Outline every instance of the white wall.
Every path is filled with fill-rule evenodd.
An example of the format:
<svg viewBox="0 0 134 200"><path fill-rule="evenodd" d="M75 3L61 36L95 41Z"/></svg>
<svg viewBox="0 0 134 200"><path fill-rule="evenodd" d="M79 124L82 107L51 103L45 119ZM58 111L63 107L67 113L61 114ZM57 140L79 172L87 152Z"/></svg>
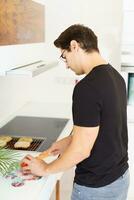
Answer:
<svg viewBox="0 0 134 200"><path fill-rule="evenodd" d="M35 0L45 5L46 12L45 21L45 44L24 45L20 45L0 47L0 53L1 57L0 62L0 67L6 65L14 64L14 65L23 63L31 62L32 56L33 54L33 62L40 57L46 59L56 58L60 55L58 50L54 47L53 42L64 29L71 25L75 23L81 23L86 25L92 28L97 33L99 40L99 45L102 53L109 62L113 64L118 70L120 67L120 39L122 19L122 0L100 0L102 1L94 0L95 1L87 0L70 0L66 1L60 0ZM41 102L52 101L71 103L71 97L74 85L75 75L71 72L65 69L65 65L60 63L59 67L46 72L34 78L26 78L0 77L0 117L8 115L13 112L24 104L28 101L36 101Z"/></svg>
<svg viewBox="0 0 134 200"><path fill-rule="evenodd" d="M24 78L22 82L22 80L18 78L14 79L13 77L9 78L5 77L0 77L0 120L2 120L4 119L20 108L22 106L23 106L26 101L30 99L30 92L29 94L30 83L29 85L30 81L26 78Z"/></svg>
<svg viewBox="0 0 134 200"><path fill-rule="evenodd" d="M53 48L52 41L66 28L72 24L77 23L82 23L92 28L98 36L99 42L99 46L102 52L109 61L111 63L116 66L116 68L120 69L120 54L121 38L122 22L123 8L123 4L122 0L114 1L116 0L100 0L102 1L94 0L95 1L89 0L68 0L67 2L59 0L58 1L48 0L44 0L46 7L46 27L47 25L46 34L46 38L47 42L48 42L46 46L47 52L46 52L48 56L55 55L56 50ZM38 1L42 0L35 0Z"/></svg>
<svg viewBox="0 0 134 200"><path fill-rule="evenodd" d="M86 25L92 28L97 33L99 41L99 45L102 53L106 58L111 63L118 69L120 68L120 40L122 20L122 0L116 1L115 2L110 0L103 0L99 1L95 0L94 1L88 0L81 1L75 0L68 0L67 2L59 0L57 1L49 0L44 1L46 8L46 34L45 55L48 58L55 57L59 56L59 51L53 46L53 42L63 30L72 24L77 23L81 23ZM75 76L73 73L69 72L65 69L64 65L60 64L60 67L43 75L39 76L33 80L34 88L33 86L31 98L37 101L52 101L71 102L71 98L72 90L74 86L74 82ZM49 87L44 87L48 83ZM35 0L39 2L44 2L39 0ZM43 88L45 89L43 93ZM43 95L48 94L50 95Z"/></svg>

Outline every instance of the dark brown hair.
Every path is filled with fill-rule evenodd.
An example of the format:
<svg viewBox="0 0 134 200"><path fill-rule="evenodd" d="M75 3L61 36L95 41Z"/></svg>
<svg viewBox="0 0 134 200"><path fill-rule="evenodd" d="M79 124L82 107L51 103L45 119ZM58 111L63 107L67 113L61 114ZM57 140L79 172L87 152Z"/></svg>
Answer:
<svg viewBox="0 0 134 200"><path fill-rule="evenodd" d="M79 24L74 24L61 33L58 38L54 41L54 45L59 48L68 50L69 52L70 50L70 43L72 40L76 40L79 44L81 48L87 52L90 52L95 51L99 52L98 45L97 37L91 29L83 25Z"/></svg>

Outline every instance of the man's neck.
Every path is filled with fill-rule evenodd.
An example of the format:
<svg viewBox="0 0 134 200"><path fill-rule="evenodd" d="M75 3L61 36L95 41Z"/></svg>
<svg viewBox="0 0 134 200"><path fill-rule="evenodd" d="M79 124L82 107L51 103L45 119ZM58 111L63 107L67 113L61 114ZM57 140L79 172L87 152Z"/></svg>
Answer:
<svg viewBox="0 0 134 200"><path fill-rule="evenodd" d="M91 70L92 72L93 67L94 69L95 67L100 65L101 68L101 65L105 65L109 63L107 62L106 61L106 60L102 58L102 56L97 52L92 52L94 53L87 54L85 58L84 67L83 65L85 74L88 74Z"/></svg>

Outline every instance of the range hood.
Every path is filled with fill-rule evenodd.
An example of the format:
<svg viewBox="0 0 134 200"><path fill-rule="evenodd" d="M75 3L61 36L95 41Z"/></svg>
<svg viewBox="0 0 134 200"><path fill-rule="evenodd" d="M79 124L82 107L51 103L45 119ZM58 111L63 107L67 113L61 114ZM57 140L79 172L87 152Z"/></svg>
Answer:
<svg viewBox="0 0 134 200"><path fill-rule="evenodd" d="M33 77L38 75L58 65L58 61L55 60L50 62L51 61L48 61L46 62L41 60L33 63L31 63L27 64L27 65L11 67L9 69L7 68L0 70L0 75L5 76L26 76Z"/></svg>

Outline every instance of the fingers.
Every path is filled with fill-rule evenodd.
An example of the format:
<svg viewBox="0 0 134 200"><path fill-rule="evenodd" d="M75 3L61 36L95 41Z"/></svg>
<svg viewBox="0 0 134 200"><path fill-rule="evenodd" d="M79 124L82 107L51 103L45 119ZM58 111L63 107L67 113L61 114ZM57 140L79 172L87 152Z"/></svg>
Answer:
<svg viewBox="0 0 134 200"><path fill-rule="evenodd" d="M33 160L35 158L30 155L26 155L22 160L20 163L20 165L22 168L26 167L30 164L31 160Z"/></svg>
<svg viewBox="0 0 134 200"><path fill-rule="evenodd" d="M57 149L53 150L51 153L52 155L56 155L60 154L60 151Z"/></svg>
<svg viewBox="0 0 134 200"><path fill-rule="evenodd" d="M28 160L30 160L34 159L34 157L28 154L28 156L27 154L25 158Z"/></svg>
<svg viewBox="0 0 134 200"><path fill-rule="evenodd" d="M24 160L20 165L22 170L24 174L28 174L31 173L30 166L29 167L30 163L30 161L28 164L26 160Z"/></svg>
<svg viewBox="0 0 134 200"><path fill-rule="evenodd" d="M25 167L29 165L30 163L30 161L28 159L24 158L20 163L21 168L22 167Z"/></svg>
<svg viewBox="0 0 134 200"><path fill-rule="evenodd" d="M23 162L21 163L20 164L20 165L22 168L28 166L28 164L24 162Z"/></svg>
<svg viewBox="0 0 134 200"><path fill-rule="evenodd" d="M30 166L31 161L35 158L30 155L26 155L23 159L20 164L21 168L22 168L23 174L30 174L31 173Z"/></svg>
<svg viewBox="0 0 134 200"><path fill-rule="evenodd" d="M25 167L23 168L22 169L23 173L29 174L30 172L31 174L31 170L29 168Z"/></svg>
<svg viewBox="0 0 134 200"><path fill-rule="evenodd" d="M31 174L31 171L29 170L24 170L26 171L22 170L23 174L23 175L27 175Z"/></svg>

